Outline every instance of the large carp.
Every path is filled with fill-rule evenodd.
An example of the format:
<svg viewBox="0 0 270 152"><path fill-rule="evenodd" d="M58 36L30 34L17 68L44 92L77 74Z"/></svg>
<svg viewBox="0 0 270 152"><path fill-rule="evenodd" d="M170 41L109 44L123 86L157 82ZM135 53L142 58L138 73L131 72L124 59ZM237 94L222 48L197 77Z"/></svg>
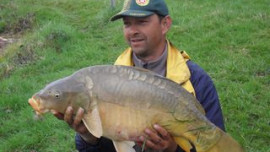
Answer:
<svg viewBox="0 0 270 152"><path fill-rule="evenodd" d="M84 116L83 121L89 131L97 138L103 136L112 139L117 152L134 152L132 140L139 136L144 135L144 128L152 128L153 124L158 124L165 128L173 137L176 142L181 145L181 141L184 139L192 143L196 148L197 152L238 152L242 151L241 146L233 139L213 124L205 117L203 109L194 96L189 93L178 84L172 81L146 70L133 67L121 66L93 66L82 69L69 76L51 83L32 97L29 102L38 115L53 110L63 113L70 104L75 110L80 107L84 108L86 112Z"/></svg>

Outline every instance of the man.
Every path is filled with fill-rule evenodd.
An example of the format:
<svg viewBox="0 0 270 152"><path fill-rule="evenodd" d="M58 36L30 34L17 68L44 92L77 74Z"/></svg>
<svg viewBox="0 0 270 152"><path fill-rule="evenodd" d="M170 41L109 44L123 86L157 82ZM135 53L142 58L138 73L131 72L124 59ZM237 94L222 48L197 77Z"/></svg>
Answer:
<svg viewBox="0 0 270 152"><path fill-rule="evenodd" d="M122 19L124 24L123 30L125 38L130 47L121 54L116 61L115 64L122 65L142 67L153 71L172 80L181 85L188 91L194 95L202 105L205 110L208 119L217 126L224 130L223 118L216 90L210 77L197 65L193 62L189 60L189 56L184 52L180 52L166 39L166 35L172 23L172 20L169 15L167 7L164 0L126 0L122 11L112 17L112 21L119 19ZM77 132L76 139L76 146L79 151L102 152L113 152L115 151L111 141L105 138L98 139L92 136L87 130L81 120L84 112L82 108L78 110L75 118L72 117L73 113L72 107L68 107L65 114L54 113L59 119L63 119ZM150 137L146 141L146 146L148 150L152 150L169 152L196 151L194 146L193 148L191 144L184 141L182 145L177 145L168 132L163 128L157 124L152 127L156 130L145 129L145 133ZM140 137L134 142L138 143L133 149L140 149L138 145L141 145L145 139L144 137Z"/></svg>

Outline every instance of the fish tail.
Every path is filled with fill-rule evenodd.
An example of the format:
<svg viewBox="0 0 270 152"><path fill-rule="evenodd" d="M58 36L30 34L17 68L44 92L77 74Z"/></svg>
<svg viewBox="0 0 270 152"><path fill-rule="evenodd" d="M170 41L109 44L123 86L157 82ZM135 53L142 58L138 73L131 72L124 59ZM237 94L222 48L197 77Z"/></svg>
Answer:
<svg viewBox="0 0 270 152"><path fill-rule="evenodd" d="M207 150L207 152L230 152L228 151L235 152L244 152L244 150L240 145L240 144L235 141L232 137L227 134L223 132L223 133L219 140L211 149Z"/></svg>
<svg viewBox="0 0 270 152"><path fill-rule="evenodd" d="M197 152L236 152L244 152L243 148L230 136L221 130L217 128L217 132L219 132L220 136L218 140L215 144L210 147L208 146L210 145L204 145L207 143L200 143L196 142L196 138L190 138L190 140L181 136L174 137L175 142L186 152L191 152L189 151L193 148L192 144L194 144L195 147Z"/></svg>

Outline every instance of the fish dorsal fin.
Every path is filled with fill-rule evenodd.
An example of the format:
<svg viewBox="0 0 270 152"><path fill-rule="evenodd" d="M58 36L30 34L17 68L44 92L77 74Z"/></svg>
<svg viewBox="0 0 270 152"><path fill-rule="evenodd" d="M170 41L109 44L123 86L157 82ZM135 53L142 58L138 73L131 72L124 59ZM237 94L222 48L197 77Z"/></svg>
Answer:
<svg viewBox="0 0 270 152"><path fill-rule="evenodd" d="M98 138L100 138L103 134L103 130L100 117L99 112L97 107L95 107L92 111L85 114L83 120L84 123L89 132L94 136Z"/></svg>
<svg viewBox="0 0 270 152"><path fill-rule="evenodd" d="M135 144L134 142L130 141L113 141L114 146L117 152L135 152L135 148L134 150L133 147Z"/></svg>

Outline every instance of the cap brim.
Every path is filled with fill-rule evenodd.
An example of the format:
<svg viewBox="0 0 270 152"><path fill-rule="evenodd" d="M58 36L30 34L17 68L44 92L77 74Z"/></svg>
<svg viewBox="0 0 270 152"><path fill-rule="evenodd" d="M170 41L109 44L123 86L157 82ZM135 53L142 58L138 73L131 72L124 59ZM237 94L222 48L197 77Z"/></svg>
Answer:
<svg viewBox="0 0 270 152"><path fill-rule="evenodd" d="M122 11L113 16L113 17L109 20L114 21L118 19L122 18L126 16L135 17L146 17L154 14L154 12L146 11L129 10L123 10L125 11Z"/></svg>

